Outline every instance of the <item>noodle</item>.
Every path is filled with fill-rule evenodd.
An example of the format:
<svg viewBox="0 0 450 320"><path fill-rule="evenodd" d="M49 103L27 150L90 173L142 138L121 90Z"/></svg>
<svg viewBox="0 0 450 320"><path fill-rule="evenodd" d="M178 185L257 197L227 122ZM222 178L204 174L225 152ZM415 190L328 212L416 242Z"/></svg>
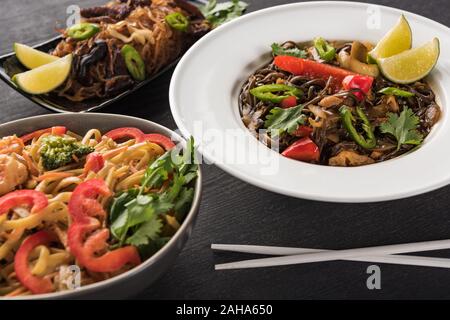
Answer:
<svg viewBox="0 0 450 320"><path fill-rule="evenodd" d="M40 245L33 250L29 257L29 266L33 275L50 279L55 291L68 290L67 283L70 276L65 273L71 265L75 263L75 259L67 246L67 232L71 222L68 206L72 193L76 186L88 180L101 178L114 193L139 186L147 167L157 158L166 152L158 145L147 141L138 143L133 139L120 143L104 135L97 129L91 129L83 136L68 132L61 137L74 138L80 143L93 147L94 152L104 156L105 162L104 166L97 172L85 170L85 157L78 158L72 163L54 170L47 171L43 165L41 150L42 145L50 134L46 133L34 138L17 153L10 153L23 161L27 168L29 174L27 180L13 188L21 189L27 186L34 185L32 189L43 192L48 199L48 205L42 210L38 212L31 212L29 208L20 206L7 213L0 212L0 295L10 296L28 295L32 293L17 279L14 269L14 257L23 240L29 235L39 231L44 230L56 235L56 244L48 245ZM114 273L95 273L81 267L81 281L82 285L104 280L127 270L126 268ZM169 215L163 222L164 225L170 225L174 230L178 229L181 222ZM108 208L110 198L102 196L101 207ZM106 217L103 217L101 223L106 223ZM21 157L27 155L27 160ZM139 15L144 13L139 11Z"/></svg>
<svg viewBox="0 0 450 320"><path fill-rule="evenodd" d="M77 102L94 98L103 98L121 93L127 89L135 83L124 67L124 61L119 50L126 44L132 45L140 55L145 64L147 77L151 77L175 60L197 39L210 29L209 25L203 18L180 8L175 0L154 0L152 1L129 1L126 5L118 1L113 1L102 7L85 9L85 16L84 21L97 23L100 19L100 32L89 39L76 42L65 34L63 39L54 50L53 54L61 57L71 53L74 53L74 66L70 77L63 86L56 90L57 95ZM177 11L190 18L191 22L187 32L183 32L172 29L165 20L166 16ZM86 76L80 74L86 57L94 51L100 44L106 47L105 53L94 63L87 65L87 72ZM96 8L102 12L106 9L111 10L125 8L129 13L118 20L102 16L96 16Z"/></svg>
<svg viewBox="0 0 450 320"><path fill-rule="evenodd" d="M287 134L281 135L277 144L273 143L270 134L264 131L266 118L274 108L279 107L278 103L261 100L252 95L251 90L264 85L283 84L300 89L303 93L297 100L297 104L303 106L303 113L306 117L305 126L309 127L312 132L310 136L320 152L320 159L310 162L322 165L333 165L332 158L337 156L344 151L348 151L355 156L365 160L354 165L362 165L389 160L411 151L416 146L404 144L397 148L397 142L390 136L381 134L379 130L375 130L377 141L376 148L369 150L360 146L352 140L340 120L339 108L344 105L354 108L358 105L364 108L373 128L379 127L388 117L389 113L399 114L404 108L409 108L419 120L417 131L425 139L440 116L440 109L435 100L435 96L432 90L425 80L421 80L411 85L396 85L382 76L376 78L369 94L360 102L355 95L357 90L335 92L331 85L333 78L329 77L327 81L322 78L313 78L306 76L296 75L279 69L272 60L248 77L241 89L239 96L239 110L243 123L254 136L262 141L268 146L279 145L281 153L294 143L299 140L298 136ZM286 49L294 48L307 51L307 60L318 60L310 43L298 44L292 41L288 41L280 46ZM378 92L385 87L396 87L408 93L413 93L413 97L406 98L384 95ZM332 42L337 51L351 49L353 43L343 42ZM328 64L340 67L339 62L335 60ZM339 166L348 166L348 162L340 162Z"/></svg>

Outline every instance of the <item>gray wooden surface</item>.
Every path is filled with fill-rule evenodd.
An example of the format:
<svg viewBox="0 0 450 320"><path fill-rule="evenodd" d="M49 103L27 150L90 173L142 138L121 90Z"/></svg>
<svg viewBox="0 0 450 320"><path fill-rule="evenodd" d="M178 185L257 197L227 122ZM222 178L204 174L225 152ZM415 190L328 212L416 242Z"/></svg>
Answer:
<svg viewBox="0 0 450 320"><path fill-rule="evenodd" d="M450 271L444 270L401 266L381 265L381 290L369 291L366 287L368 263L335 262L254 270L214 272L213 267L214 263L233 260L244 256L225 254L213 254L209 248L211 243L241 243L338 249L429 240L447 239L450 235L450 187L410 199L385 203L359 205L331 204L300 200L271 193L249 185L230 176L214 166L205 166L204 198L199 218L193 235L174 266L155 284L139 295L138 298L164 299L168 298L193 299L333 299L350 298L359 299L372 298L379 299L402 298L450 298ZM57 21L64 22L67 5L79 2L83 6L104 2L97 0L80 1L70 0L0 0L0 53L10 52L13 41L34 44L47 39L56 34L54 30ZM152 120L172 128L176 127L170 113L167 97L171 71L156 82L117 104L106 108L102 112L127 114ZM4 83L0 83L0 122L48 113L9 88ZM406 0L374 1L374 3L390 5L420 14L450 26L450 13L447 0L416 1ZM279 0L251 0L250 11L294 1ZM435 253L444 257L446 253Z"/></svg>

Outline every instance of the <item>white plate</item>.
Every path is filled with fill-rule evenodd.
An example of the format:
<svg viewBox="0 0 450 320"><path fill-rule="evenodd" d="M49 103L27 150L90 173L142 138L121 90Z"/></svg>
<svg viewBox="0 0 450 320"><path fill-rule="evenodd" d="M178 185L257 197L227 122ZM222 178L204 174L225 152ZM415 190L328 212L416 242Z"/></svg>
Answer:
<svg viewBox="0 0 450 320"><path fill-rule="evenodd" d="M271 191L300 198L338 202L371 202L397 199L420 194L447 185L450 181L450 128L447 104L449 100L450 74L450 30L441 24L420 16L392 8L361 3L341 2L308 2L273 7L246 15L213 31L197 43L187 52L178 65L173 76L170 88L170 102L173 115L178 126L185 137L193 135L205 157L229 173L247 182ZM406 15L412 27L415 47L438 36L441 41L441 59L429 79L443 111L443 116L420 149L412 153L390 161L358 168L339 168L313 165L288 159L269 149L252 137L241 121L238 108L238 95L242 84L253 71L268 61L267 55L273 42L282 42L287 40L306 41L318 36L339 40L368 40L376 43L395 24L402 13Z"/></svg>

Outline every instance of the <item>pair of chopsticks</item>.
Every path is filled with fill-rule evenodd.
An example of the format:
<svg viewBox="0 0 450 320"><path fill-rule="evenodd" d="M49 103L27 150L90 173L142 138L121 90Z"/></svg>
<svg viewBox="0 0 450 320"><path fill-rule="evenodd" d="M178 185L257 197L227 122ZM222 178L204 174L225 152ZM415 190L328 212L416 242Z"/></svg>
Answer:
<svg viewBox="0 0 450 320"><path fill-rule="evenodd" d="M416 266L446 268L450 269L450 259L399 255L400 254L450 249L450 240L442 240L406 244L392 245L344 250L325 250L300 248L242 245L212 244L211 249L215 251L223 251L264 255L271 255L276 257L247 260L215 265L215 270L225 270L270 267L340 260L393 264Z"/></svg>

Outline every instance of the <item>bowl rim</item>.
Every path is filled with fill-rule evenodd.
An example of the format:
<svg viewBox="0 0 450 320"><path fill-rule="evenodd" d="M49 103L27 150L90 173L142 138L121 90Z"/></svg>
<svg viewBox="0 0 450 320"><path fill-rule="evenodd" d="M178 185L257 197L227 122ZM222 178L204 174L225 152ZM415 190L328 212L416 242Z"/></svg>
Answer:
<svg viewBox="0 0 450 320"><path fill-rule="evenodd" d="M309 2L291 3L269 7L247 14L216 29L209 33L192 46L185 54L177 66L172 77L169 92L170 107L175 121L183 136L189 136L192 132L184 118L180 102L177 98L178 91L182 85L181 75L197 51L202 45L212 41L216 34L225 33L244 21L248 22L269 15L274 12L281 12L291 10L299 10L303 8L320 8L332 5L353 8L360 8L370 6L375 6L383 10L400 14L405 14L415 19L419 22L443 31L450 31L449 27L431 19L409 11L389 6L355 1L307 1ZM228 173L244 181L260 188L281 194L298 198L325 202L342 203L372 203L384 201L389 201L407 198L435 190L450 183L450 178L436 182L425 184L412 190L400 191L392 195L388 194L371 196L363 195L356 196L352 195L331 195L307 192L300 193L295 190L288 190L284 186L273 184L244 170L240 167L227 164L216 160L221 159L204 150L202 141L199 141L199 151L210 161ZM314 168L320 167L324 170L332 170L336 172L344 172L359 171L363 168L374 167L381 167L396 162L396 158L392 160L364 167L348 168L342 168L314 165L303 163L305 167ZM446 121L442 118L436 131L444 129L442 124ZM434 140L436 135L434 128L430 135L430 140ZM295 160L285 158L281 161L294 162ZM447 113L447 107L440 106ZM404 155L397 159L404 158Z"/></svg>
<svg viewBox="0 0 450 320"><path fill-rule="evenodd" d="M62 291L43 294L38 294L25 296L9 297L0 297L0 300L28 300L51 299L67 299L79 297L101 289L106 289L116 283L121 282L142 272L152 265L164 255L173 249L178 244L178 239L184 235L188 227L193 225L198 214L201 202L203 174L199 164L197 179L195 185L195 189L194 196L191 207L180 227L166 245L165 245L153 255L137 266L123 273L108 279L83 286L73 290ZM28 121L52 118L81 117L88 117L91 115L104 117L106 119L114 118L127 119L134 121L146 122L155 128L160 132L169 132L172 140L185 144L186 140L171 129L149 120L125 115L106 113L61 113L59 114L49 114L36 116L10 121L0 125L0 129L5 126L13 125Z"/></svg>

